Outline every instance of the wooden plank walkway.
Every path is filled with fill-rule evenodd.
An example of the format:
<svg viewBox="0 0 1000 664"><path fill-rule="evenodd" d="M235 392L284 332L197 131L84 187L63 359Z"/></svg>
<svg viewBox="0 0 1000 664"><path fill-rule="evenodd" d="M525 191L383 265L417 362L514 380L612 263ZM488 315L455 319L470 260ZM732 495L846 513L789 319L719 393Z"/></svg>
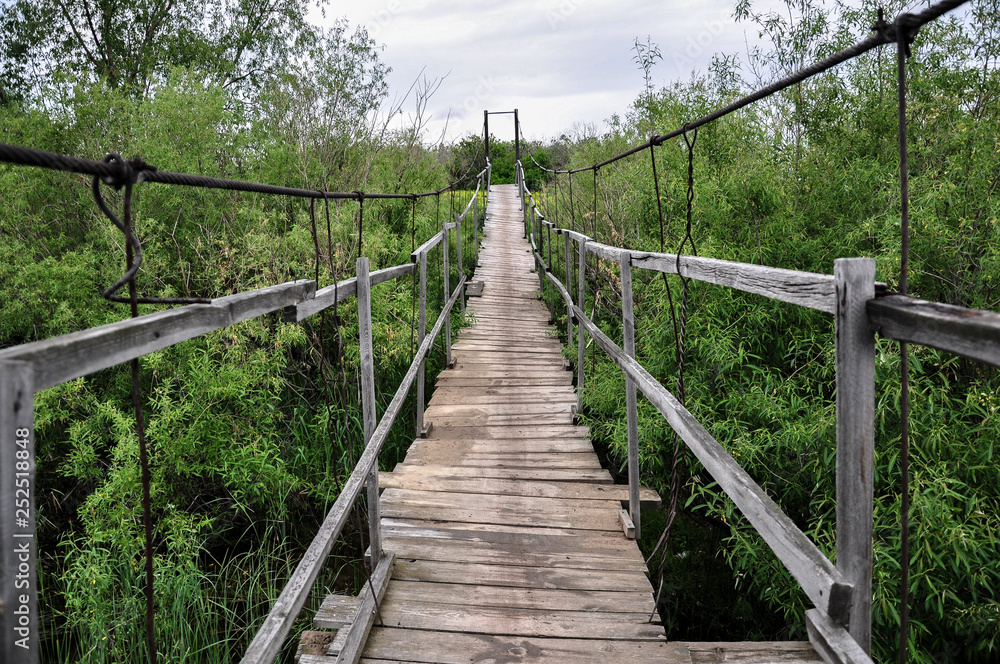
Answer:
<svg viewBox="0 0 1000 664"><path fill-rule="evenodd" d="M667 643L656 610L646 566L635 541L625 538L618 514L628 499L628 486L614 484L590 444L588 427L574 425L575 391L545 305L537 298L538 280L523 226L516 185L492 186L482 251L473 281L484 281L483 294L468 301L476 323L462 330L453 346L454 366L440 373L423 421L433 423L427 438L414 441L403 462L379 478L384 489L380 503L384 549L395 553L395 565L360 662L367 664L437 663L446 664L577 663L814 662L819 660L808 644ZM337 635L307 632L318 644L302 651L301 664L332 663L358 609L358 599L330 596L314 622L318 628L341 628ZM640 494L645 506L659 505L659 497L648 489Z"/></svg>
<svg viewBox="0 0 1000 664"><path fill-rule="evenodd" d="M590 445L588 428L572 423L576 398L547 309L537 297L538 283L514 186L494 186L491 193L480 263L472 280L486 283L480 297L469 298L468 310L477 322L461 331L453 347L454 367L441 373L423 421L432 423L430 435L413 443L403 463L381 477L384 547L396 553L396 565L380 610L384 626L373 628L362 661L371 662L690 662L687 648L667 644L655 608L644 562L635 542L625 538L618 517L628 487L615 486ZM651 490L643 496L650 503L659 499Z"/></svg>

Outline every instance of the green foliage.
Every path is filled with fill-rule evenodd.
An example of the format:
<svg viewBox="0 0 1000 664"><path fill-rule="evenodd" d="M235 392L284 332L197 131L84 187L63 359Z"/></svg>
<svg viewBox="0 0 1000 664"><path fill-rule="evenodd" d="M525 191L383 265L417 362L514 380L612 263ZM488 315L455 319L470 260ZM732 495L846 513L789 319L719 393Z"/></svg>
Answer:
<svg viewBox="0 0 1000 664"><path fill-rule="evenodd" d="M699 129L695 155L693 236L699 255L829 274L837 256L875 257L879 280L898 285L900 232L894 58L874 51L785 93ZM692 283L687 304L686 405L810 538L833 559L836 533L833 323L826 315L705 284ZM1000 643L997 549L1000 477L994 458L998 377L994 369L926 348L911 347L911 662L993 661ZM996 310L998 262L996 235L1000 73L996 70L995 14L976 2L967 20L945 19L921 31L908 64L910 88L911 293L926 299ZM680 494L681 511L668 547L663 613L673 639L804 638L803 614L810 602L763 542L699 464L692 461ZM750 53L750 68L733 59L717 60L710 75L640 96L625 117L612 117L604 135L575 141L569 154L570 167L587 167L645 139L651 125L664 134L758 86L742 74L769 70L775 77L867 35L874 7L832 15L819 5L791 3L789 15L758 14L745 2L737 11L771 39L774 51ZM661 200L656 202L648 152L603 167L595 180L590 172L573 176L574 202L571 216L566 175L544 191L545 215L613 245L675 252L686 226L687 150L680 138L656 150ZM899 353L895 344L878 343L876 426L874 653L876 661L895 660L899 625ZM680 316L681 287L677 279L635 271L636 355L658 380L676 393L675 332L666 287ZM615 468L624 469L626 443L622 372L593 348L588 354L584 417ZM659 413L640 399L640 457L644 481L669 496L673 438ZM618 266L596 260L589 265L588 303L603 328L620 337Z"/></svg>
<svg viewBox="0 0 1000 664"><path fill-rule="evenodd" d="M299 325L281 323L279 313L253 319L141 358L140 377L152 476L156 625L162 661L230 662L240 657L363 451L358 375L356 307L353 300ZM143 91L87 67L71 76L64 71L83 62L63 53L51 75L68 84L54 89L24 88L22 102L0 104L0 141L95 158L111 151L140 156L161 169L314 188L427 192L448 183L434 155L379 126L377 112L386 92L385 67L367 34L340 22L324 34L310 29L290 38L296 4L270 6L282 16L259 15L298 63L251 86L226 82L263 64L269 45L257 39L243 61L206 72L207 64L134 60ZM36 399L42 615L46 616L43 659L51 661L144 661L144 563L140 473L128 367L115 367L42 392ZM315 202L316 244L309 201L142 183L135 188L133 222L145 254L137 285L141 295L217 297L318 274L321 287L353 274L356 255L367 255L374 269L407 262L412 248L440 229L450 206L464 205L471 192L411 201L365 201L363 246L359 246L357 202ZM94 206L88 178L0 164L0 348L122 320L128 307L106 302L99 293L123 273L122 236ZM411 281L404 279L377 287L373 299L377 399L383 412L410 362L414 343ZM363 579L359 563L366 535L363 504L336 548L315 591L356 590ZM401 416L380 461L392 467L412 438L412 418ZM437 315L440 263L432 256L429 321ZM218 20L248 15L248 7L228 6ZM463 248L470 268L472 223L466 223ZM121 209L121 193L104 189L112 209ZM442 365L441 352L429 359L430 381ZM142 9L107 6L99 9L119 13ZM173 17L175 27L202 15ZM141 304L140 314L162 308Z"/></svg>

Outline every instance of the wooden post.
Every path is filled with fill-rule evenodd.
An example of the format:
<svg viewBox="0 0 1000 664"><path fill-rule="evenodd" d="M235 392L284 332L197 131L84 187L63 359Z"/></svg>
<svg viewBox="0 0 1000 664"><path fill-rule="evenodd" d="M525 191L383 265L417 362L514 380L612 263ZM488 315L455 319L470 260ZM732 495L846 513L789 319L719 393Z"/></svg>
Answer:
<svg viewBox="0 0 1000 664"><path fill-rule="evenodd" d="M565 278L566 289L568 293L572 294L572 269L571 240L569 234L564 234L564 259L566 271ZM570 303L567 303L567 344L571 343L573 335L573 314Z"/></svg>
<svg viewBox="0 0 1000 664"><path fill-rule="evenodd" d="M515 159L516 163L520 163L520 137L519 124L518 109L514 108L514 114L515 148ZM522 173L522 180L523 178L523 171Z"/></svg>
<svg viewBox="0 0 1000 664"><path fill-rule="evenodd" d="M542 246L542 227L541 218L535 214L535 209L532 205L532 215L535 221L535 251L537 252L538 270L537 270L539 278L541 295L544 302L546 293L546 286L547 280L545 276L546 268L541 264L544 250Z"/></svg>
<svg viewBox="0 0 1000 664"><path fill-rule="evenodd" d="M457 261L458 275L459 281L464 274L463 263L462 232L461 215L456 215L456 228L457 250ZM459 296L459 309L464 312L465 308L464 288L462 291ZM450 298L450 292L445 296Z"/></svg>
<svg viewBox="0 0 1000 664"><path fill-rule="evenodd" d="M527 204L525 189L523 179L523 173L518 163L517 172L519 175L519 198L524 217L525 233L526 239L529 235L529 212Z"/></svg>
<svg viewBox="0 0 1000 664"><path fill-rule="evenodd" d="M450 244L448 228L446 224L443 228L443 236L442 240L443 254L443 287L444 295L442 308L449 301L451 293L450 288L449 244ZM446 312L442 310L441 315L446 315L445 326L445 336L446 366L450 368L453 365L451 351L451 334L450 311Z"/></svg>
<svg viewBox="0 0 1000 664"><path fill-rule="evenodd" d="M578 340L577 383L577 407L578 413L582 408L582 403L585 381L585 366L586 332L585 327L582 323L577 325ZM585 310L586 238L582 238L579 242L578 283L578 292L577 303L581 310Z"/></svg>
<svg viewBox="0 0 1000 664"><path fill-rule="evenodd" d="M866 314L866 302L874 298L875 262L869 258L841 258L834 261L836 297L835 332L836 336L837 536L837 567L854 589L850 611L849 632L865 652L871 654L872 565L874 458L875 348L875 338Z"/></svg>
<svg viewBox="0 0 1000 664"><path fill-rule="evenodd" d="M547 254L547 259L548 267L549 271L554 271L555 266L554 266L552 258L552 245L551 234L552 226L548 224L545 225L546 232Z"/></svg>
<svg viewBox="0 0 1000 664"><path fill-rule="evenodd" d="M359 257L356 262L358 315L359 325L361 372L361 392L363 408L364 437L366 448L370 443L377 421L374 384L374 370L369 269L368 257ZM373 568L378 565L382 556L378 481L378 464L375 463L367 479L367 486L371 559Z"/></svg>
<svg viewBox="0 0 1000 664"><path fill-rule="evenodd" d="M635 527L635 537L639 539L641 527L640 522L638 436L637 403L636 385L632 379L626 376L626 397L628 453L629 503L629 512ZM622 292L623 337L623 351L631 358L635 359L634 320L631 269L631 253L622 250L619 261Z"/></svg>
<svg viewBox="0 0 1000 664"><path fill-rule="evenodd" d="M418 327L418 349L426 336L426 297L427 257L426 252L422 252L419 257L419 304ZM424 437L424 421L426 362L422 360L418 369L417 382L416 411L416 437Z"/></svg>
<svg viewBox="0 0 1000 664"><path fill-rule="evenodd" d="M0 612L0 661L11 664L35 664L39 661L40 627L37 606L38 583L35 496L35 434L33 424L33 408L34 386L32 364L20 361L0 361L0 548L0 599L4 603Z"/></svg>
<svg viewBox="0 0 1000 664"><path fill-rule="evenodd" d="M480 176L477 188L477 192L474 199L473 210L474 234L473 240L474 244L474 270L479 267L478 254L479 243L478 234L479 223L478 204L479 195L478 193L482 186L482 177Z"/></svg>

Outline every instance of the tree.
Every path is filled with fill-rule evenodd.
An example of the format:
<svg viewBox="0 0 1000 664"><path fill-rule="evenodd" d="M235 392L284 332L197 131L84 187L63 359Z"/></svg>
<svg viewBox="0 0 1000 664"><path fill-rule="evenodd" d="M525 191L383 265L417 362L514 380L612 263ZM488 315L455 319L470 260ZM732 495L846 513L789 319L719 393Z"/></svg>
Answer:
<svg viewBox="0 0 1000 664"><path fill-rule="evenodd" d="M155 81L164 79L172 67L181 66L205 72L216 84L242 89L256 85L287 62L291 50L308 32L305 0L132 0L125 2L121 0L15 0L0 10L0 62L7 73L7 94L34 95L59 78L59 73L69 73L73 81L103 81L113 89L123 89L134 95L145 96Z"/></svg>

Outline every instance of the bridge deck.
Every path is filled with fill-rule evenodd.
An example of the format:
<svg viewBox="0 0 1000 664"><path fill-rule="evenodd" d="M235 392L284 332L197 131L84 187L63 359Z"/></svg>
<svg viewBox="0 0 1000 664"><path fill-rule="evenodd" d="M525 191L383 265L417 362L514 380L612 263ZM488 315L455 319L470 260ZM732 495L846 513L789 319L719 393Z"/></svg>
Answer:
<svg viewBox="0 0 1000 664"><path fill-rule="evenodd" d="M381 514L384 549L395 552L395 565L361 661L368 664L435 663L460 664L624 662L636 663L819 661L808 644L667 643L658 618L645 562L635 542L624 537L618 514L628 497L627 486L615 485L589 443L589 430L572 422L576 398L546 306L537 299L538 283L514 185L492 187L480 263L474 278L486 282L481 296L468 301L476 323L461 331L453 347L454 367L441 372L424 418L433 425L427 439L417 439L393 472L382 474ZM302 664L336 661L331 657L302 656ZM660 499L648 489L641 496L646 505Z"/></svg>
<svg viewBox="0 0 1000 664"><path fill-rule="evenodd" d="M364 654L369 662L475 662L690 661L687 650L666 644L661 625L648 622L655 609L644 562L635 542L624 538L618 515L627 487L615 487L590 444L588 428L573 424L574 391L545 305L537 299L538 281L518 208L516 186L494 186L476 279L486 282L481 296L468 301L476 324L462 330L453 346L454 367L441 373L424 418L433 425L428 438L416 441L393 473L383 475L382 513L385 548L396 553L396 565L380 610L384 626L373 628Z"/></svg>

